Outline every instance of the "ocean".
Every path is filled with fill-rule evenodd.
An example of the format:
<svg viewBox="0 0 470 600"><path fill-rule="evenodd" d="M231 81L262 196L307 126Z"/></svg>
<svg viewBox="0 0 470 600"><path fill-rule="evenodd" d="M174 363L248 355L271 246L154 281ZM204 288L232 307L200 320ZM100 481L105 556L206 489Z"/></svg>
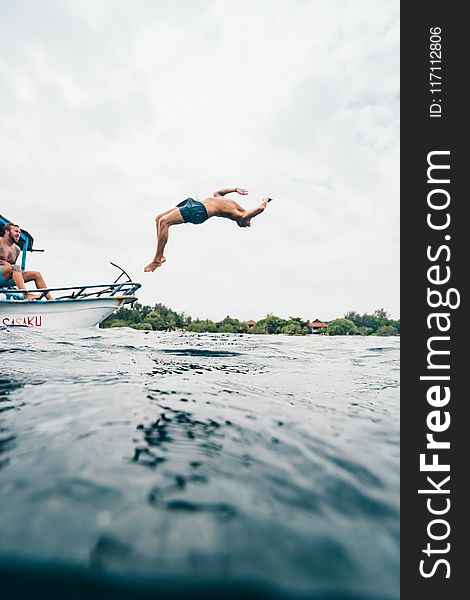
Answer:
<svg viewBox="0 0 470 600"><path fill-rule="evenodd" d="M124 328L53 332L14 328L0 331L0 571L7 588L28 594L42 588L59 597L72 588L81 597L103 597L104 589L113 590L113 598L161 597L252 598L390 600L399 599L399 337L269 336L138 331Z"/></svg>

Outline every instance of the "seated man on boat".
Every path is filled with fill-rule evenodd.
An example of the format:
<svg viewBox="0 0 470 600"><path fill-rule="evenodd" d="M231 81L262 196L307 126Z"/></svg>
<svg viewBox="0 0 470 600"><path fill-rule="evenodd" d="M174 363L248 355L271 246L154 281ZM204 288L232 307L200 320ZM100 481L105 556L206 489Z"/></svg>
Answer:
<svg viewBox="0 0 470 600"><path fill-rule="evenodd" d="M264 198L258 207L247 210L233 200L224 198L226 194L234 192L243 195L248 195L248 190L237 188L226 188L216 191L213 196L205 199L202 202L189 197L175 207L160 214L156 217L157 241L157 249L154 258L144 269L145 272L151 272L162 265L166 260L163 254L168 238L169 226L184 223L200 224L212 217L224 217L236 222L239 227L250 227L252 218L262 213L272 198Z"/></svg>
<svg viewBox="0 0 470 600"><path fill-rule="evenodd" d="M22 272L21 267L15 264L20 253L20 249L17 244L20 237L20 230L19 226L13 223L7 223L3 229L3 234L0 238L0 288L8 288L16 286L19 290L26 290L26 282L34 281L38 289L48 288L40 272L36 271L26 271ZM26 292L22 297L26 300L37 299L41 295L30 292ZM49 300L53 299L52 293L48 292L45 297Z"/></svg>

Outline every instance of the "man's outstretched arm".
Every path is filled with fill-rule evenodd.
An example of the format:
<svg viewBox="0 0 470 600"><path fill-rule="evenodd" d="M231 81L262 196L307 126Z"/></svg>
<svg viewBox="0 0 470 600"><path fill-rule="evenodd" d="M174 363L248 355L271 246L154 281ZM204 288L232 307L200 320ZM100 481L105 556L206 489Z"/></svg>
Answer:
<svg viewBox="0 0 470 600"><path fill-rule="evenodd" d="M214 197L220 197L225 195L229 193L237 193L241 195L247 195L248 191L246 189L242 189L242 188L237 187L235 188L223 188L213 193Z"/></svg>
<svg viewBox="0 0 470 600"><path fill-rule="evenodd" d="M262 213L265 209L267 205L271 200L271 198L264 198L258 207L245 211L241 217L240 216L240 220L247 220L252 218Z"/></svg>

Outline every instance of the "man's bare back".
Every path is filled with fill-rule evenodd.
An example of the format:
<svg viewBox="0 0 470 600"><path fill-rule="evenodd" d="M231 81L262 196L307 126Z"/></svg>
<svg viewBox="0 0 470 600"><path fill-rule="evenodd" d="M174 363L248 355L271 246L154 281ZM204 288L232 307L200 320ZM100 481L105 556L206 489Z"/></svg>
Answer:
<svg viewBox="0 0 470 600"><path fill-rule="evenodd" d="M238 188L224 188L215 192L212 197L205 198L202 202L189 198L180 203L176 207L159 214L156 218L157 240L157 251L152 261L144 268L144 272L151 272L167 261L163 254L168 238L169 226L189 222L195 224L200 224L212 217L218 217L227 218L237 223L241 227L250 227L252 218L262 213L266 208L271 199L265 197L257 208L247 210L233 200L223 197L229 193L237 193L241 195L248 195L248 190Z"/></svg>
<svg viewBox="0 0 470 600"><path fill-rule="evenodd" d="M202 202L206 208L209 218L215 216L226 218L233 220L239 220L246 211L243 207L233 200L220 197L208 197L202 201Z"/></svg>

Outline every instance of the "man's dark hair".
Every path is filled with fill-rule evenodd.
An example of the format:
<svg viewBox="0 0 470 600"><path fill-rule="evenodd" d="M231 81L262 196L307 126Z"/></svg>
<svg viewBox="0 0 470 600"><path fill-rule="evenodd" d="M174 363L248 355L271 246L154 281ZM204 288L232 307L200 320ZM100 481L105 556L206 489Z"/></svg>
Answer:
<svg viewBox="0 0 470 600"><path fill-rule="evenodd" d="M18 227L19 229L19 225L9 222L10 223L6 223L3 228L2 235L3 237L5 234L5 233L10 231L12 227Z"/></svg>

